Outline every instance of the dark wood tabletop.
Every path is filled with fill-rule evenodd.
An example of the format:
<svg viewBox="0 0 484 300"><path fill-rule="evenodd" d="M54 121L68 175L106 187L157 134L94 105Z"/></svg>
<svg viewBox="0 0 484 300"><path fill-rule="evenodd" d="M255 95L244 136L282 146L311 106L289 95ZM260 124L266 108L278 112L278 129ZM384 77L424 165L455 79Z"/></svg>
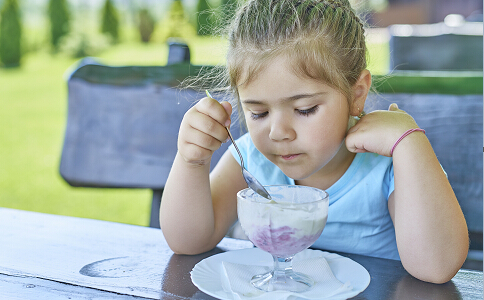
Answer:
<svg viewBox="0 0 484 300"><path fill-rule="evenodd" d="M250 242L226 238L214 249L206 253L194 256L178 255L171 251L159 229L94 220L45 214L4 208L0 208L0 299L165 299L170 300L203 299L215 299L196 288L191 282L190 273L195 264L208 257L222 252L254 247ZM398 261L351 254L337 253L357 262L367 269L371 278L369 286L353 299L483 299L483 272L462 269L449 283L439 285L422 282L409 275Z"/></svg>

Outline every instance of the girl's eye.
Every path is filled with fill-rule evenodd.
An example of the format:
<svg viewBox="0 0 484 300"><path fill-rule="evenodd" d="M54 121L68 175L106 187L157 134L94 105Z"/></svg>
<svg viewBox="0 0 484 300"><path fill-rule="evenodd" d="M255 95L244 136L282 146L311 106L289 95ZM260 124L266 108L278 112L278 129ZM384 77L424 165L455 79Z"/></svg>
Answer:
<svg viewBox="0 0 484 300"><path fill-rule="evenodd" d="M251 117L254 121L255 120L261 119L268 115L268 112L259 113L255 113L251 112Z"/></svg>
<svg viewBox="0 0 484 300"><path fill-rule="evenodd" d="M312 114L316 113L319 108L319 106L317 105L308 109L302 110L296 109L297 113L299 113L299 114L304 116L308 116Z"/></svg>

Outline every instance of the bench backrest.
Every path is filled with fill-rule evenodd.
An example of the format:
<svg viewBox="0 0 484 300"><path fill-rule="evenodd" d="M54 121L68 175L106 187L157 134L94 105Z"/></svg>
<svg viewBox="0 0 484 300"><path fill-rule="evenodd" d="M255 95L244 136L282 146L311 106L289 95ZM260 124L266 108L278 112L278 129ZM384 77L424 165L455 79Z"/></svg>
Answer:
<svg viewBox="0 0 484 300"><path fill-rule="evenodd" d="M466 22L460 26L452 27L448 26L444 23L411 25L393 25L389 27L390 37L390 70L483 70L483 26L482 22Z"/></svg>
<svg viewBox="0 0 484 300"><path fill-rule="evenodd" d="M96 187L117 187L162 189L165 183L177 150L177 139L180 123L186 111L199 99L206 95L190 90L181 90L176 88L180 81L189 74L197 71L194 67L187 64L177 64L155 67L115 67L92 64L83 65L73 72L68 81L68 113L65 137L60 166L60 174L71 186ZM212 162L212 168L229 145L225 143L214 155ZM231 130L235 138L241 134L236 121Z"/></svg>
<svg viewBox="0 0 484 300"><path fill-rule="evenodd" d="M398 104L400 109L404 110L412 116L420 127L426 130L426 134L442 166L447 173L450 182L465 214L470 230L482 232L483 190L483 157L481 152L483 148L483 122L482 113L483 109L482 96L478 95L449 95L427 94L382 94L377 96L374 108L379 109L387 109L390 104L394 102Z"/></svg>
<svg viewBox="0 0 484 300"><path fill-rule="evenodd" d="M426 130L426 134L442 166L446 172L453 189L464 213L471 236L471 249L482 249L483 219L483 157L482 153L483 145L483 116L482 73L464 72L436 73L430 72L396 72L394 76L387 79L383 85L379 87L381 94L372 94L367 101L366 110L370 111L376 109L388 109L389 105L394 102L398 104L400 109L404 110L412 116L420 127Z"/></svg>
<svg viewBox="0 0 484 300"><path fill-rule="evenodd" d="M197 73L201 69L186 63L152 67L113 67L87 63L74 71L68 81L68 115L60 168L61 175L71 186L98 187L122 187L163 189L177 150L177 135L184 113L205 94L189 90L180 90L176 88L179 82L188 75ZM469 229L480 237L480 249L482 249L483 214L483 162L482 158L483 138L482 74L475 76L410 76L394 76L385 81L385 85L378 86L381 94L371 95L366 110L385 109L393 102L413 116L420 127L424 128L438 158L446 172L466 217ZM212 168L229 145L225 143L215 154L212 163ZM235 121L231 130L236 138L241 134L240 128Z"/></svg>

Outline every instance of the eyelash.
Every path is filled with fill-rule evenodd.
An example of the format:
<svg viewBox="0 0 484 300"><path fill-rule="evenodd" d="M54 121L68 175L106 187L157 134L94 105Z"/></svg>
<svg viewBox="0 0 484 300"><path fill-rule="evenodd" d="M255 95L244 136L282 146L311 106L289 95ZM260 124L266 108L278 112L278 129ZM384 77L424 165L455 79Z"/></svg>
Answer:
<svg viewBox="0 0 484 300"><path fill-rule="evenodd" d="M308 109L302 110L300 110L296 109L297 113L303 116L308 116L313 114L316 113L319 108L319 106L317 105ZM254 120L258 120L263 118L267 116L268 114L268 112L262 112L264 113L254 114L256 113L251 113L251 118Z"/></svg>
<svg viewBox="0 0 484 300"><path fill-rule="evenodd" d="M266 115L267 117L268 112L262 112L264 113L254 114L256 113L251 113L251 119L256 120L264 118Z"/></svg>
<svg viewBox="0 0 484 300"><path fill-rule="evenodd" d="M317 112L319 108L319 106L317 105L315 106L314 106L308 109L304 110L297 110L299 114L304 116L308 116Z"/></svg>

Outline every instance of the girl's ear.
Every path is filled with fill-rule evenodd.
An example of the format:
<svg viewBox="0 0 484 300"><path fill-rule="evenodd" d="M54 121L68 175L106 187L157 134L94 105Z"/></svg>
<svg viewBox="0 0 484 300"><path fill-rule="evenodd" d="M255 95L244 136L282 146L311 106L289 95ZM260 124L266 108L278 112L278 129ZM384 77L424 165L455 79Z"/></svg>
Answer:
<svg viewBox="0 0 484 300"><path fill-rule="evenodd" d="M357 81L352 88L353 95L353 99L352 104L350 108L350 115L354 116L358 116L362 112L364 108L365 102L371 86L371 80L372 82L371 73L366 69L361 72L361 73Z"/></svg>

